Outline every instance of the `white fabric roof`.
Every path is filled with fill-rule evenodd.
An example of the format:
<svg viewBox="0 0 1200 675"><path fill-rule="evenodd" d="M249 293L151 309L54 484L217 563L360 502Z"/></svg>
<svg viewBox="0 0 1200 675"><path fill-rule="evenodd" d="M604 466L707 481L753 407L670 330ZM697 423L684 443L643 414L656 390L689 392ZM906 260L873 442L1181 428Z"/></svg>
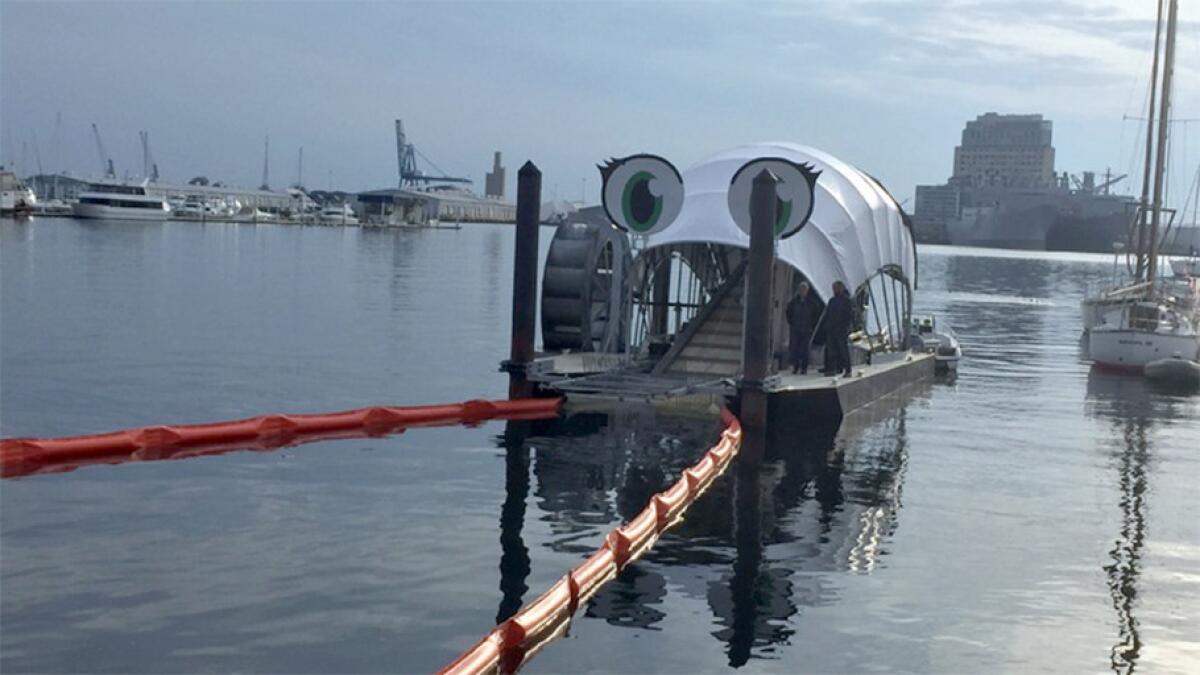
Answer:
<svg viewBox="0 0 1200 675"><path fill-rule="evenodd" d="M679 243L711 242L749 248L749 237L734 222L727 206L727 192L734 173L748 161L763 157L779 157L810 164L821 171L814 196L814 208L808 223L796 235L778 242L778 257L800 271L811 280L820 297L829 298L834 280L842 280L852 292L886 265L897 265L911 284L915 281L916 263L912 234L904 224L897 204L877 183L857 169L825 152L806 146L783 142L768 142L741 146L713 155L682 172L685 194L681 213L675 222L660 232L649 237L648 248Z"/></svg>

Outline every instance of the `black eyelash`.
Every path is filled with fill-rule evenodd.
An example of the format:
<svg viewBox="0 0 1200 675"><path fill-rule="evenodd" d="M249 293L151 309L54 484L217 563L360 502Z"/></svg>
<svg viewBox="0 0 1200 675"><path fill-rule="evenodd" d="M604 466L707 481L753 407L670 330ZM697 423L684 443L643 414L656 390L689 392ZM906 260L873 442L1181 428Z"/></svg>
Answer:
<svg viewBox="0 0 1200 675"><path fill-rule="evenodd" d="M623 159L619 160L615 158L610 158L603 164L598 164L597 167L601 173L602 181L607 180L610 175L626 160Z"/></svg>

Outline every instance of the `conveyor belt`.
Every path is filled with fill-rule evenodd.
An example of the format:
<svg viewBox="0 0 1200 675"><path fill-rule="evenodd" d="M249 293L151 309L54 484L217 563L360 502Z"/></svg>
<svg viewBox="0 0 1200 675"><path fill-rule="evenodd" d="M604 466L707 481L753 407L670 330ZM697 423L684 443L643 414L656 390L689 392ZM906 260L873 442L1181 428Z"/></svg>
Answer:
<svg viewBox="0 0 1200 675"><path fill-rule="evenodd" d="M563 379L550 383L550 387L571 397L587 397L617 400L638 399L645 400L664 399L695 394L723 394L731 392L735 385L733 380L725 378L697 377L680 374L653 375L649 373L630 371L611 371L583 377Z"/></svg>

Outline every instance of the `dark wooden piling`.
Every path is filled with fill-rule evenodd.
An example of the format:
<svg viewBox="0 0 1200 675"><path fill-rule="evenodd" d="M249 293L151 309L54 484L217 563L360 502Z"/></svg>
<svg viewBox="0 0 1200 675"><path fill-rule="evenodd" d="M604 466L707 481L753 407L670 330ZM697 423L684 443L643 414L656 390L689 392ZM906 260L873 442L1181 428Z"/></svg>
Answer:
<svg viewBox="0 0 1200 675"><path fill-rule="evenodd" d="M510 358L504 365L510 377L509 399L527 398L533 395L534 385L527 379L526 371L534 356L534 344L536 313L538 241L540 214L541 172L531 161L527 161L518 172L514 258L512 317L512 330Z"/></svg>
<svg viewBox="0 0 1200 675"><path fill-rule="evenodd" d="M654 269L654 274L652 284L652 295L650 333L656 335L667 335L668 328L671 270L671 258L670 254L664 254L658 262Z"/></svg>
<svg viewBox="0 0 1200 675"><path fill-rule="evenodd" d="M750 436L765 432L767 421L767 396L763 384L769 373L770 355L770 320L772 283L774 260L774 228L777 210L777 178L764 168L753 180L750 203L751 228L749 259L747 271L747 290L744 323L743 356L743 377L739 383L740 407L740 421Z"/></svg>

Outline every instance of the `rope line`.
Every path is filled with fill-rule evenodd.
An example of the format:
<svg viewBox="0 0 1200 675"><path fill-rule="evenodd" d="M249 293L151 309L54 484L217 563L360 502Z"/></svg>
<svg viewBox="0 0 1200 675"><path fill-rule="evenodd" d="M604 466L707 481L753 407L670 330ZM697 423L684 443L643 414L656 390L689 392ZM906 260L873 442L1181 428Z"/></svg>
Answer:
<svg viewBox="0 0 1200 675"><path fill-rule="evenodd" d="M483 673L514 673L547 644L564 634L578 608L596 594L601 587L649 550L664 532L682 520L685 512L727 468L741 447L742 433L740 422L727 410L722 408L721 415L726 425L719 442L711 448L669 488L653 496L644 510L622 527L612 530L595 553L563 576L541 596L495 628L476 644L439 672L443 675L473 675Z"/></svg>
<svg viewBox="0 0 1200 675"><path fill-rule="evenodd" d="M201 424L144 427L93 435L43 439L31 438L0 439L0 478L10 478L35 474L69 472L85 465L180 459L224 453L235 450L270 451L321 440L383 436L401 432L410 427L478 424L491 419L528 420L558 417L562 398L514 400L473 400L452 404L404 407L377 406L330 413L265 415L240 420Z"/></svg>

